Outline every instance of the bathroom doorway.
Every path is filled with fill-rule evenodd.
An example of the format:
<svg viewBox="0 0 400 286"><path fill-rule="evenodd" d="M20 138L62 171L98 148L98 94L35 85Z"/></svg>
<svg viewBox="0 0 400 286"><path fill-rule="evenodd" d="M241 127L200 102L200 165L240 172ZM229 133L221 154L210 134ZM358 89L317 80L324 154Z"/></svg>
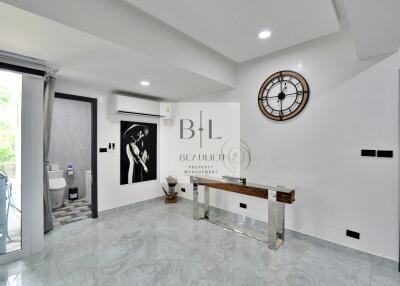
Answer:
<svg viewBox="0 0 400 286"><path fill-rule="evenodd" d="M55 228L89 218L97 218L98 214L97 195L97 99L61 93L56 93L53 105L53 113L49 153L49 180L51 204L53 212L53 222Z"/></svg>

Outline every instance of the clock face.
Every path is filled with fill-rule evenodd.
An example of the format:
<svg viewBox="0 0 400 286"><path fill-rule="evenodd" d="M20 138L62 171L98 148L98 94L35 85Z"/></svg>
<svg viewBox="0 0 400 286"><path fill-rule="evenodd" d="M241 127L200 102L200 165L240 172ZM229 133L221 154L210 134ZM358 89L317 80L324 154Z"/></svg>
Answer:
<svg viewBox="0 0 400 286"><path fill-rule="evenodd" d="M299 114L305 106L309 97L309 87L307 82L302 75L293 71L280 71L267 78L260 89L258 97L258 106L265 116L273 120L281 121L290 119Z"/></svg>

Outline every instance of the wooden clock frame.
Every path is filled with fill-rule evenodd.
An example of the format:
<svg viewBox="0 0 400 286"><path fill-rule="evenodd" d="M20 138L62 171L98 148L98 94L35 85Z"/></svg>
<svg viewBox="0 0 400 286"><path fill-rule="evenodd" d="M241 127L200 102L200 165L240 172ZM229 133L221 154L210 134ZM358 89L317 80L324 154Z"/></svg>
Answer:
<svg viewBox="0 0 400 286"><path fill-rule="evenodd" d="M258 98L258 104L261 111L267 118L277 121L284 121L292 118L296 116L303 110L307 103L309 98L310 91L309 86L305 78L300 74L294 71L287 70L283 70L275 73L268 77L264 82L261 87L259 91ZM272 114L266 110L266 108L263 103L266 99L265 94L266 90L269 84L276 80L279 80L273 84L283 80L282 79L286 76L296 79L298 82L295 86L299 84L301 85L303 91L302 96L301 102L298 102L299 104L295 109L288 114L284 114L276 115ZM290 81L289 79L285 81ZM297 86L296 89L297 92Z"/></svg>

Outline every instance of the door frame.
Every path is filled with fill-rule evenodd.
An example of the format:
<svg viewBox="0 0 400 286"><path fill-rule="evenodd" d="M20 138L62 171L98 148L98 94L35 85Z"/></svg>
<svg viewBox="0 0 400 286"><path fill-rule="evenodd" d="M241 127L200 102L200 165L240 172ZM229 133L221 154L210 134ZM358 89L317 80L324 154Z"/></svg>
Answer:
<svg viewBox="0 0 400 286"><path fill-rule="evenodd" d="M91 201L92 209L92 218L98 218L98 196L97 185L98 187L97 180L97 98L87 97L80 96L62 93L56 92L55 94L55 98L70 100L78 101L87 102L91 104L91 160L92 182L92 188L91 193L92 203Z"/></svg>

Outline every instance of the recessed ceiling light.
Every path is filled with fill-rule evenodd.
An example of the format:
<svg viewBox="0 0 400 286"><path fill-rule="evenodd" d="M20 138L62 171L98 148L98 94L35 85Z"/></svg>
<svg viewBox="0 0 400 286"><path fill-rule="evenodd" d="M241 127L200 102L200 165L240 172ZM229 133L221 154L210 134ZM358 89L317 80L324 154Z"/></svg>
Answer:
<svg viewBox="0 0 400 286"><path fill-rule="evenodd" d="M139 83L143 86L148 86L151 84L147 81L142 81Z"/></svg>
<svg viewBox="0 0 400 286"><path fill-rule="evenodd" d="M261 31L258 36L260 39L266 39L270 37L271 36L271 32L267 30L263 30L265 31Z"/></svg>

